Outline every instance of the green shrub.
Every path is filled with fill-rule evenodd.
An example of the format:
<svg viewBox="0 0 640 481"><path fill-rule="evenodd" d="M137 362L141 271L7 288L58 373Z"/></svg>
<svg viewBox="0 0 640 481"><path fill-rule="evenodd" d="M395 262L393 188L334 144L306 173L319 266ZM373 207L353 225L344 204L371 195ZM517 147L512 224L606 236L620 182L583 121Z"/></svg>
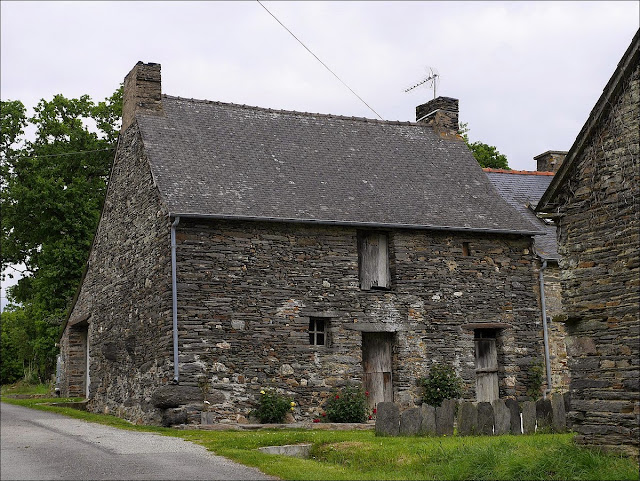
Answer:
<svg viewBox="0 0 640 481"><path fill-rule="evenodd" d="M361 423L367 421L369 412L367 404L367 396L361 387L348 386L338 391L333 391L325 406L326 416L329 422L344 423Z"/></svg>
<svg viewBox="0 0 640 481"><path fill-rule="evenodd" d="M531 399L535 401L540 397L542 385L544 384L544 379L545 371L544 366L541 362L537 361L533 361L530 365L528 371L528 375L526 384L527 390L527 394Z"/></svg>
<svg viewBox="0 0 640 481"><path fill-rule="evenodd" d="M424 389L423 396L423 402L436 407L440 406L443 400L448 399L456 399L462 396L462 380L455 372L454 367L444 364L434 364L431 368L427 377L420 379L420 383Z"/></svg>
<svg viewBox="0 0 640 481"><path fill-rule="evenodd" d="M260 390L260 397L258 403L258 407L251 413L259 419L261 423L279 423L283 422L287 412L294 409L295 403L289 399L271 389Z"/></svg>

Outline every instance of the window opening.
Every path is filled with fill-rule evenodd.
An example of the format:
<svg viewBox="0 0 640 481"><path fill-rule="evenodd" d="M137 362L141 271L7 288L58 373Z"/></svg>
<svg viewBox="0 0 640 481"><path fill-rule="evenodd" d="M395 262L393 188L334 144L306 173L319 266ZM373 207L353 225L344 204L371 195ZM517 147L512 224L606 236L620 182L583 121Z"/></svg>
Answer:
<svg viewBox="0 0 640 481"><path fill-rule="evenodd" d="M326 328L327 320L322 318L317 318L311 317L309 320L309 341L310 345L322 346L326 345Z"/></svg>
<svg viewBox="0 0 640 481"><path fill-rule="evenodd" d="M462 245L462 250L463 256L470 256L470 246L469 242L463 242Z"/></svg>

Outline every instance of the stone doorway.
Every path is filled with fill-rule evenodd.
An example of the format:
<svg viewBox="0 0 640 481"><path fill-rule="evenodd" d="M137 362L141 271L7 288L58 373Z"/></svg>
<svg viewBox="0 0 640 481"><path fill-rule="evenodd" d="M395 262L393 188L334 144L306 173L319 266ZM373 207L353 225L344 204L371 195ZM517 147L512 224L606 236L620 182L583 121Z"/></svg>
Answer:
<svg viewBox="0 0 640 481"><path fill-rule="evenodd" d="M379 402L393 402L392 363L392 356L393 334L384 332L362 332L362 339L363 383L364 390L369 392L368 403L371 408L375 407Z"/></svg>
<svg viewBox="0 0 640 481"><path fill-rule="evenodd" d="M496 329L476 329L474 338L475 350L476 382L476 396L478 402L491 402L499 398L498 372L498 362L496 342Z"/></svg>
<svg viewBox="0 0 640 481"><path fill-rule="evenodd" d="M68 365L66 369L68 373L68 395L72 397L89 397L90 376L89 371L89 338L88 333L89 327L88 323L84 322L72 326L69 331L69 350Z"/></svg>

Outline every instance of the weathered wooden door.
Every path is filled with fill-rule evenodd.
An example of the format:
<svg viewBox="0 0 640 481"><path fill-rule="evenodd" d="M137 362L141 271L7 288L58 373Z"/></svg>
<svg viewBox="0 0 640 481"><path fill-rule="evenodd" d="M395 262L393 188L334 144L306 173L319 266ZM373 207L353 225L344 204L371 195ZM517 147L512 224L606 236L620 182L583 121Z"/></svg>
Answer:
<svg viewBox="0 0 640 481"><path fill-rule="evenodd" d="M475 343L476 384L477 402L491 402L499 398L498 373L498 365L495 332L485 332L485 330L479 330L476 332Z"/></svg>
<svg viewBox="0 0 640 481"><path fill-rule="evenodd" d="M370 407L374 407L378 402L393 402L392 371L392 345L393 337L392 333L363 332L362 336L362 354L364 375L363 380L364 389L369 392L368 400Z"/></svg>
<svg viewBox="0 0 640 481"><path fill-rule="evenodd" d="M82 365L84 369L84 390L85 398L89 399L90 377L90 373L89 366L90 362L89 353L89 345L88 326L84 326L80 334L81 338L81 342L84 349L84 358L82 362Z"/></svg>

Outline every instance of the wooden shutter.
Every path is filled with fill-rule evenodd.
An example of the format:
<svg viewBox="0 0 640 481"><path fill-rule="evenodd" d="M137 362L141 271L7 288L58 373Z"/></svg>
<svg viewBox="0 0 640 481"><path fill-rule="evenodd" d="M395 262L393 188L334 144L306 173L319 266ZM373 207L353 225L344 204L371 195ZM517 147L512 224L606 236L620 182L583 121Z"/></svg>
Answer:
<svg viewBox="0 0 640 481"><path fill-rule="evenodd" d="M361 289L366 290L381 288L385 289L390 287L390 277L388 257L388 237L386 233L367 232L360 235L358 239L359 271Z"/></svg>

